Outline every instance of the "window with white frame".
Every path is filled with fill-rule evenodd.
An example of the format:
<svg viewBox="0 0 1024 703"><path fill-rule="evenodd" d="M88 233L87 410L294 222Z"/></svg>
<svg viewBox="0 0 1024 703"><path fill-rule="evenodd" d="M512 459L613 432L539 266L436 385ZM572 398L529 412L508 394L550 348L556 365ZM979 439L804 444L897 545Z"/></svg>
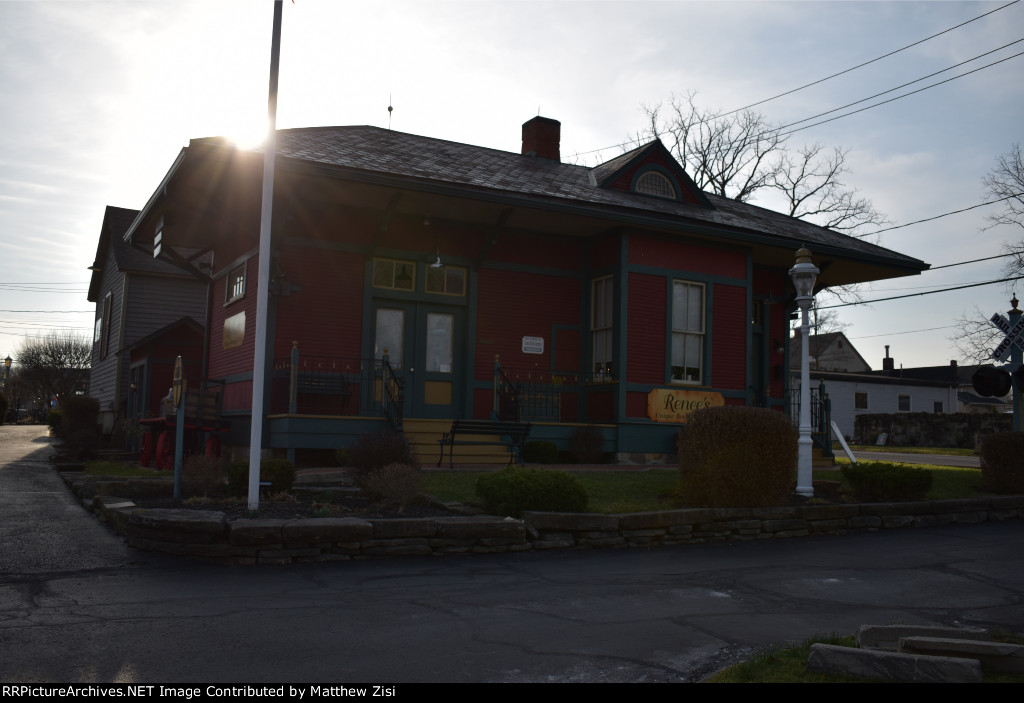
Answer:
<svg viewBox="0 0 1024 703"><path fill-rule="evenodd" d="M105 359L108 354L110 321L112 309L112 295L109 291L104 297L100 317L96 320L94 332L94 343L99 342L98 353L99 359Z"/></svg>
<svg viewBox="0 0 1024 703"><path fill-rule="evenodd" d="M373 261L372 286L378 288L407 291L415 291L415 263L410 261L376 258Z"/></svg>
<svg viewBox="0 0 1024 703"><path fill-rule="evenodd" d="M644 173L637 181L635 187L635 191L640 193L668 199L676 199L675 189L669 179L657 171L652 170Z"/></svg>
<svg viewBox="0 0 1024 703"><path fill-rule="evenodd" d="M225 288L225 305L240 299L245 296L246 272L246 264L244 263L230 271L227 277Z"/></svg>
<svg viewBox="0 0 1024 703"><path fill-rule="evenodd" d="M703 284L677 280L673 282L672 308L671 379L673 383L687 383L698 384L703 382L703 358L705 331L705 288Z"/></svg>
<svg viewBox="0 0 1024 703"><path fill-rule="evenodd" d="M592 309L591 320L591 329L593 341L593 360L594 380L610 380L613 376L613 363L612 352L613 346L614 280L611 276L592 281L592 289L591 304Z"/></svg>

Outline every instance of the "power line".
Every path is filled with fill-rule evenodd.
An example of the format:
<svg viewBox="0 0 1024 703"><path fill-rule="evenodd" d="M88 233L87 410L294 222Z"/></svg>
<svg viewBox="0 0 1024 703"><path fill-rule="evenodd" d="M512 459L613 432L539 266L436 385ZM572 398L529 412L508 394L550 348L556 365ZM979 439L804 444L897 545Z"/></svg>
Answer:
<svg viewBox="0 0 1024 703"><path fill-rule="evenodd" d="M913 80L895 87L830 110L778 127L777 131L830 114L887 94L922 81L940 74L949 71L983 57L999 51L1007 47L1024 41L1024 36L1022 38L958 63L951 66Z"/></svg>
<svg viewBox="0 0 1024 703"><path fill-rule="evenodd" d="M880 334L849 337L851 341L855 339L862 339L894 336L898 335L914 333L959 327L959 325L947 325L937 327L914 330L886 333Z"/></svg>
<svg viewBox="0 0 1024 703"><path fill-rule="evenodd" d="M777 136L787 136L799 131L824 124L893 102L900 99L907 97L944 84L996 65L1014 58L1024 55L1024 51L967 72L893 98L871 105L834 117L797 128L786 132L779 132Z"/></svg>
<svg viewBox="0 0 1024 703"><path fill-rule="evenodd" d="M945 213L935 216L907 223L886 228L863 234L853 235L857 238L860 238L876 234L942 218L950 215L957 214L981 207L997 203L1014 198L1024 197L1024 193L1017 193L999 199L978 204L957 210Z"/></svg>
<svg viewBox="0 0 1024 703"><path fill-rule="evenodd" d="M893 55L964 26L984 17L1016 4L1020 0L1014 0L1007 4L930 36L878 57L818 80L814 81L793 89L725 113L719 116L725 116L754 107L818 84L853 71Z"/></svg>
<svg viewBox="0 0 1024 703"><path fill-rule="evenodd" d="M985 261L1012 256L1016 256L1020 254L1020 252L1010 252L1002 254L978 259L971 260L950 264L932 267L928 269L928 272L944 268L952 267Z"/></svg>
<svg viewBox="0 0 1024 703"><path fill-rule="evenodd" d="M957 290L1013 281L1024 279L1024 275L1020 276L952 287L943 289L889 297L865 301L860 301L821 306L818 307L819 310L851 306L872 304L878 302L921 296Z"/></svg>

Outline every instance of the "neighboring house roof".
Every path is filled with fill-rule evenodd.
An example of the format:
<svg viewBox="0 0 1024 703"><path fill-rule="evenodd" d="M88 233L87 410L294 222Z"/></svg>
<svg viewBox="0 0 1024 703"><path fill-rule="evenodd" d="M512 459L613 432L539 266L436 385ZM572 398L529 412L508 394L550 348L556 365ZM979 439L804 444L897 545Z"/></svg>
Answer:
<svg viewBox="0 0 1024 703"><path fill-rule="evenodd" d="M852 373L829 371L810 370L810 376L815 379L873 384L901 386L940 387L954 387L960 385L954 380L898 378L881 375L877 372L863 373ZM798 371L792 369L791 374L794 378L798 377Z"/></svg>
<svg viewBox="0 0 1024 703"><path fill-rule="evenodd" d="M124 351L130 352L149 344L172 332L177 332L182 328L189 330L201 336L204 332L204 327L190 317L185 316L165 326L154 331L148 335L127 346Z"/></svg>
<svg viewBox="0 0 1024 703"><path fill-rule="evenodd" d="M972 376L980 366L976 365L958 365L950 364L938 366L903 368L873 372L881 375L903 379L936 380L952 380L961 385L972 385Z"/></svg>
<svg viewBox="0 0 1024 703"><path fill-rule="evenodd" d="M808 340L809 355L812 370L836 371L853 373L870 372L871 367L842 332L836 332L811 335ZM790 340L790 364L793 369L799 369L800 360L802 351L801 338L798 331Z"/></svg>
<svg viewBox="0 0 1024 703"><path fill-rule="evenodd" d="M286 165L288 160L334 169L336 175L368 179L373 174L390 177L382 185L412 185L443 184L493 197L505 196L509 203L541 207L562 206L587 209L587 215L596 215L594 209L603 210L607 218L614 213L643 225L679 227L684 224L694 232L704 227L720 235L726 229L731 238L789 247L806 243L814 252L828 251L875 264L906 273L917 273L929 266L916 259L777 212L697 190L698 204L646 195L601 185L617 172L658 150L668 153L659 142L652 142L593 168L542 158L366 126L291 128L277 131L278 164ZM197 148L234 148L225 138L217 137L191 140L187 151ZM183 155L168 174L169 179L187 153Z"/></svg>
<svg viewBox="0 0 1024 703"><path fill-rule="evenodd" d="M112 251L115 264L120 272L145 273L153 275L182 277L189 276L182 269L133 247L123 240L140 211L107 205L102 225L95 259L91 267L92 273L87 299L91 302L98 302L101 285L103 270L107 263L108 256Z"/></svg>

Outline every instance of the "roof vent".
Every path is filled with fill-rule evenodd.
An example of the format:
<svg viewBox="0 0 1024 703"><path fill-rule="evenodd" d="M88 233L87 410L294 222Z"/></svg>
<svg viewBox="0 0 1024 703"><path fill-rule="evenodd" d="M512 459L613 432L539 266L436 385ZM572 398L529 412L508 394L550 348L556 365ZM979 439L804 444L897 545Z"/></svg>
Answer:
<svg viewBox="0 0 1024 703"><path fill-rule="evenodd" d="M560 122L553 119L537 116L524 123L522 127L522 155L537 157L560 161Z"/></svg>

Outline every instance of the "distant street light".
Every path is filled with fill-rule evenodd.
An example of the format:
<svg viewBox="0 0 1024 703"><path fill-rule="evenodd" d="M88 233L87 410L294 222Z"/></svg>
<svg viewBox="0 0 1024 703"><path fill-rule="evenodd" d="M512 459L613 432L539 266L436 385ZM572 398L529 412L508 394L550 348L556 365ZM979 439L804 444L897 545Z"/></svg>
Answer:
<svg viewBox="0 0 1024 703"><path fill-rule="evenodd" d="M812 469L812 447L810 413L809 364L809 319L808 312L814 297L814 286L819 270L811 261L811 252L805 247L801 247L796 253L796 264L788 271L796 290L796 301L801 311L801 379L798 457L798 478L796 492L809 498L814 496Z"/></svg>

